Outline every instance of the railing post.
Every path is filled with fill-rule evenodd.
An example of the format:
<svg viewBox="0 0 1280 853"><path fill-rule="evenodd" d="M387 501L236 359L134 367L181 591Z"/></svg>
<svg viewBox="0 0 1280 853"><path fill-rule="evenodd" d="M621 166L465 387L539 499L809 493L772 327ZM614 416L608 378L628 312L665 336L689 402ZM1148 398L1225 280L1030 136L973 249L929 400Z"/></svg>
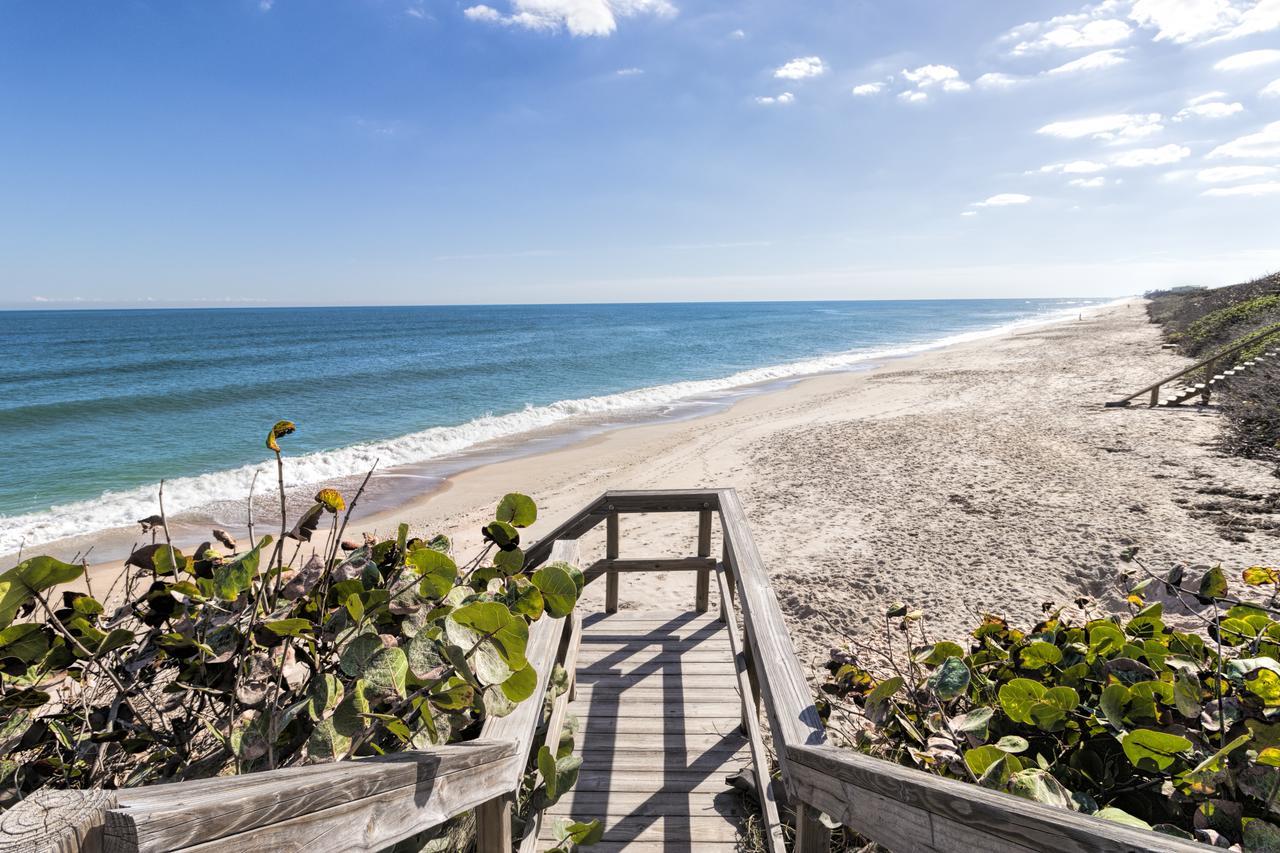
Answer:
<svg viewBox="0 0 1280 853"><path fill-rule="evenodd" d="M700 510L699 517L697 556L705 558L710 556L711 550L711 534L712 512L708 510ZM695 606L698 613L706 613L709 609L709 595L710 569L700 569L697 573Z"/></svg>
<svg viewBox="0 0 1280 853"><path fill-rule="evenodd" d="M726 536L722 544L722 551L721 564L724 568L726 581L731 598L736 596L736 579L731 566L729 556L729 544Z"/></svg>
<svg viewBox="0 0 1280 853"><path fill-rule="evenodd" d="M793 799L795 818L795 839L791 853L830 853L831 832L818 818L818 812L803 802Z"/></svg>
<svg viewBox="0 0 1280 853"><path fill-rule="evenodd" d="M606 521L606 559L614 560L619 558L619 517L616 511L609 514ZM606 575L606 594L605 609L606 613L616 613L618 609L619 585L619 574L615 571L609 571Z"/></svg>
<svg viewBox="0 0 1280 853"><path fill-rule="evenodd" d="M1208 405L1212 391L1210 385L1215 375L1216 359L1210 359L1206 365L1205 381L1204 386L1201 392L1201 405Z"/></svg>
<svg viewBox="0 0 1280 853"><path fill-rule="evenodd" d="M1161 386L1157 385L1151 390L1149 407L1157 407L1159 404L1159 392Z"/></svg>
<svg viewBox="0 0 1280 853"><path fill-rule="evenodd" d="M479 805L475 811L476 825L476 853L511 853L513 842L512 822L514 805L514 795L505 794Z"/></svg>

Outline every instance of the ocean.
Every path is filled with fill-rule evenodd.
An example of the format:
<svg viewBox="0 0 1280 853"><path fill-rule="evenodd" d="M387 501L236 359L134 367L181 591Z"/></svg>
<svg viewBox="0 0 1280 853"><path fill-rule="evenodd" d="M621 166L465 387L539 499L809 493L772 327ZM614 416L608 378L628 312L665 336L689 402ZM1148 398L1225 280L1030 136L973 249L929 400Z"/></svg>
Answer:
<svg viewBox="0 0 1280 853"><path fill-rule="evenodd" d="M401 490L419 490L466 455L488 448L529 449L524 437L573 434L632 422L692 415L762 387L821 372L864 368L877 360L1078 312L1100 299L968 300L415 307L20 311L0 312L0 554L124 525L156 512L157 484L164 478L166 511L215 521L238 516L255 469L265 474L260 491L274 486L274 464L263 438L276 420L294 420L299 431L283 440L291 485L350 480L377 464Z"/></svg>

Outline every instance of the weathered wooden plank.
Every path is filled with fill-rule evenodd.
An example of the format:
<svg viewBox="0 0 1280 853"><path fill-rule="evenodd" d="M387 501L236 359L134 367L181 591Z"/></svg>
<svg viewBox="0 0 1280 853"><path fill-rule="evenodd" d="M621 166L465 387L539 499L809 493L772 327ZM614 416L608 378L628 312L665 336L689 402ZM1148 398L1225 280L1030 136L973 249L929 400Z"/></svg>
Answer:
<svg viewBox="0 0 1280 853"><path fill-rule="evenodd" d="M592 853L688 853L693 849L685 845L668 845L663 841L638 841L634 842L620 841L606 841L591 846L588 850ZM741 849L739 842L713 842L701 841L697 846L696 853L740 853ZM546 841L543 849L549 849L551 841Z"/></svg>
<svg viewBox="0 0 1280 853"><path fill-rule="evenodd" d="M377 758L276 771L210 781L227 784L180 783L117 791L120 807L108 811L103 843L107 851L224 850L296 850L293 840L309 838L311 833L355 826L349 837L341 831L318 846L307 846L308 853L343 850L376 850L435 825L455 814L480 804L502 790L503 778L516 767L515 742L493 743L475 741Z"/></svg>
<svg viewBox="0 0 1280 853"><path fill-rule="evenodd" d="M629 689L680 689L682 685L704 688L717 688L736 689L737 682L733 675L731 662L727 656L723 661L707 663L701 672L685 670L683 666L678 665L656 668L644 668L628 673L621 672L616 668L580 670L578 674L580 687L586 688L608 686L622 692Z"/></svg>
<svg viewBox="0 0 1280 853"><path fill-rule="evenodd" d="M695 609L700 613L706 613L709 609L710 572L715 569L715 561L710 559L711 549L711 539L712 511L703 509L699 514L699 523L697 545L697 557L709 559L710 565L700 570L696 578Z"/></svg>
<svg viewBox="0 0 1280 853"><path fill-rule="evenodd" d="M610 512L607 517L606 552L606 561L615 561L619 556L620 542L619 517L616 512ZM612 614L617 612L619 608L619 575L616 571L607 573L606 578L605 609L606 614ZM584 576L586 582L590 582L599 576L598 572L590 577Z"/></svg>
<svg viewBox="0 0 1280 853"><path fill-rule="evenodd" d="M738 586L738 593L749 643L751 647L773 737L783 745L813 745L825 742L825 729L813 701L810 688L796 657L793 645L736 492L725 488L720 495L721 524L729 549L729 557ZM784 778L786 774L785 758L781 760Z"/></svg>
<svg viewBox="0 0 1280 853"><path fill-rule="evenodd" d="M635 621L664 623L669 622L678 622L712 624L718 619L715 615L701 614L689 610L621 608L616 614L605 614L600 611L583 615L584 625L588 627L602 621L615 622Z"/></svg>
<svg viewBox="0 0 1280 853"><path fill-rule="evenodd" d="M940 853L973 853L976 844L993 853L1022 853L1047 850L1063 853L1189 853L1211 850L1206 846L1044 805L955 780L946 779L852 752L827 746L787 746L788 765L798 798L835 818L861 834L892 850L934 849Z"/></svg>
<svg viewBox="0 0 1280 853"><path fill-rule="evenodd" d="M589 702L593 697L600 699L612 697L609 701L643 705L708 703L737 705L740 695L737 685L730 680L717 680L711 683L694 681L679 683L670 678L665 686L659 681L645 687L646 682L641 682L639 686L624 684L593 682L583 682L579 688L579 697Z"/></svg>
<svg viewBox="0 0 1280 853"><path fill-rule="evenodd" d="M739 691L739 706L743 730L748 739L767 844L771 853L786 853L785 840L782 829L777 793L774 787L769 756L765 749L757 711L747 675L746 664L737 635L737 619L733 604L733 597L729 589L726 573L722 567L717 573L722 618L727 627L734 658L734 669Z"/></svg>
<svg viewBox="0 0 1280 853"><path fill-rule="evenodd" d="M625 631L611 625L608 631L599 626L595 630L584 633L583 644L591 648L609 645L635 650L651 645L667 646L669 650L678 650L693 649L701 646L707 648L718 648L727 644L727 638L723 636L719 630L711 626L688 628L675 628L650 631Z"/></svg>
<svg viewBox="0 0 1280 853"><path fill-rule="evenodd" d="M582 770L574 789L579 791L642 792L652 793L663 792L715 792L725 790L729 787L718 767L706 771L700 770L685 771L671 770L660 773L639 771Z"/></svg>
<svg viewBox="0 0 1280 853"><path fill-rule="evenodd" d="M730 725L735 725L740 705L737 700L719 703L675 703L630 701L623 698L596 695L590 705L588 712L578 714L592 720L604 718L639 717L693 720L703 718L729 721Z"/></svg>
<svg viewBox="0 0 1280 853"><path fill-rule="evenodd" d="M674 770L697 769L720 767L726 773L735 772L751 760L750 753L744 738L733 742L723 741L706 750L684 745L672 748L664 748L651 739L635 747L623 745L605 749L594 749L582 754L583 768L594 769L633 770Z"/></svg>
<svg viewBox="0 0 1280 853"><path fill-rule="evenodd" d="M622 656L617 657L580 654L578 674L584 680L607 677L630 678L651 677L666 673L686 678L701 676L715 676L723 674L730 664L730 651L726 649L708 654L690 652L687 656L655 654L651 656L634 658Z"/></svg>
<svg viewBox="0 0 1280 853"><path fill-rule="evenodd" d="M695 557L685 558L608 558L596 561L584 571L585 581L589 583L602 575L623 572L627 573L648 572L677 572L690 571L705 572L714 567L715 561L711 559ZM608 615L619 611L606 611Z"/></svg>
<svg viewBox="0 0 1280 853"><path fill-rule="evenodd" d="M103 849L103 834L106 812L116 805L115 791L98 790L44 790L36 791L0 815L0 853L100 853Z"/></svg>
<svg viewBox="0 0 1280 853"><path fill-rule="evenodd" d="M549 559L554 542L564 540L577 540L605 519L609 512L604 509L605 497L601 496L584 508L559 525L536 543L525 550L525 569L534 569Z"/></svg>
<svg viewBox="0 0 1280 853"><path fill-rule="evenodd" d="M514 842L512 821L514 813L515 799L513 794L507 793L481 804L475 811L476 831L475 845L477 853L510 853Z"/></svg>
<svg viewBox="0 0 1280 853"><path fill-rule="evenodd" d="M547 813L562 816L572 814L594 817L606 815L623 816L627 815L648 816L683 814L708 817L719 815L736 819L753 811L738 791L726 791L721 793L670 793L571 792L565 796Z"/></svg>
<svg viewBox="0 0 1280 853"><path fill-rule="evenodd" d="M601 499L607 510L623 513L650 513L687 512L707 509L714 510L719 507L719 500L723 490L711 489L692 489L688 490L636 491L608 491Z"/></svg>
<svg viewBox="0 0 1280 853"><path fill-rule="evenodd" d="M739 829L722 815L704 816L674 815L655 816L647 815L629 815L625 816L606 816L604 838L609 840L642 841L663 841L670 845L676 842L692 842L697 845L706 842L733 842L739 839ZM553 827L548 826L543 828L544 838L548 840L554 839ZM572 816L578 818L589 817L584 812Z"/></svg>
<svg viewBox="0 0 1280 853"><path fill-rule="evenodd" d="M717 734L723 736L738 731L739 723L736 714L731 718L697 718L685 719L678 717L671 718L659 717L590 717L583 713L578 713L584 727L591 731L612 731L620 735L650 733L658 733L670 736L683 735L702 735Z"/></svg>

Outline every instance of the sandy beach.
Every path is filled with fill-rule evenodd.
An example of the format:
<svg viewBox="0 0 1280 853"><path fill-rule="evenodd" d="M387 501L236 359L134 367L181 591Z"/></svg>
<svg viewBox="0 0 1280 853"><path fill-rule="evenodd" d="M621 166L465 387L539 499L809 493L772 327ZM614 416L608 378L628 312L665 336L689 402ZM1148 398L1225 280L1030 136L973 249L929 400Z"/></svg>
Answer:
<svg viewBox="0 0 1280 853"><path fill-rule="evenodd" d="M445 487L396 509L364 517L348 531L390 531L402 520L417 534L448 533L463 557L480 547L479 527L505 491L525 491L539 504L539 520L526 536L532 541L606 489L735 487L741 495L802 661L817 666L842 635L866 638L883 631L882 613L898 600L923 609L931 635L959 638L982 612L998 612L1018 621L1035 621L1043 603L1067 604L1084 595L1100 611L1120 608L1118 552L1137 544L1155 569L1178 563L1220 563L1231 572L1276 558L1275 529L1228 533L1221 521L1249 511L1248 495L1275 492L1278 482L1263 464L1221 456L1214 449L1219 417L1213 410L1104 409L1102 403L1184 366L1185 359L1160 349L1160 337L1137 300L1065 320L890 361L871 370L816 376L782 390L746 397L724 411L693 420L617 429L561 449L475 468L451 477ZM622 522L622 557L688 556L694 553L696 532L691 518L627 517ZM624 576L621 597L623 608L689 609L694 595L691 575ZM584 560L603 556L603 529L584 537ZM99 590L119 571L117 562L92 568ZM603 583L587 589L587 610L602 607Z"/></svg>

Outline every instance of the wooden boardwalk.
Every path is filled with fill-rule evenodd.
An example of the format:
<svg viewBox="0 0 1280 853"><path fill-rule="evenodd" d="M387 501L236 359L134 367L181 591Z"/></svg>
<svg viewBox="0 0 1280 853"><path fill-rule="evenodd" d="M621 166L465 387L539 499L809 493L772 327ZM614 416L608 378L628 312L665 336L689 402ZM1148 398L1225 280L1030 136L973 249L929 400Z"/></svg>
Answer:
<svg viewBox="0 0 1280 853"><path fill-rule="evenodd" d="M597 853L663 851L725 853L737 849L744 809L743 797L726 785L725 777L751 764L748 742L740 730L742 707L726 625L712 614L628 610L610 614L594 614L585 618L576 670L576 693L568 708L580 721L576 742L583 764L576 787L544 815L539 850L553 846L553 825L567 815L579 820L601 819L605 826L604 842L589 848Z"/></svg>

